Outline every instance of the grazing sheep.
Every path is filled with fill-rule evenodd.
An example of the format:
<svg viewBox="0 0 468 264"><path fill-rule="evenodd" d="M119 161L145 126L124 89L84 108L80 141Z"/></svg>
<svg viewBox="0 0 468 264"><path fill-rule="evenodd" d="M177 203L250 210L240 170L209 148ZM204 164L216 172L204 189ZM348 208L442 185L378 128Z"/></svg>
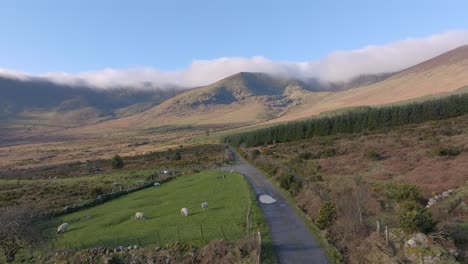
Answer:
<svg viewBox="0 0 468 264"><path fill-rule="evenodd" d="M201 205L201 206L203 210L207 208L208 208L208 202L203 202Z"/></svg>
<svg viewBox="0 0 468 264"><path fill-rule="evenodd" d="M181 211L181 215L184 216L188 216L189 212L187 208L182 208Z"/></svg>
<svg viewBox="0 0 468 264"><path fill-rule="evenodd" d="M64 223L62 224L58 227L57 232L59 234L63 233L67 230L68 226L68 223Z"/></svg>
<svg viewBox="0 0 468 264"><path fill-rule="evenodd" d="M136 214L135 212L134 219L137 220L142 220L146 217L145 216L142 212L137 212Z"/></svg>
<svg viewBox="0 0 468 264"><path fill-rule="evenodd" d="M162 185L158 182L155 182L154 185L155 186L159 186Z"/></svg>

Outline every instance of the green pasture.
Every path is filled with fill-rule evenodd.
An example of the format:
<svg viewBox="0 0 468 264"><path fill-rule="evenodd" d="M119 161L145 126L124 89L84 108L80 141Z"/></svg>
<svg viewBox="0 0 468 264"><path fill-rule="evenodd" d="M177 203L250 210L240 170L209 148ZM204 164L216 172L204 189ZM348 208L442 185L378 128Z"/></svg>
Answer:
<svg viewBox="0 0 468 264"><path fill-rule="evenodd" d="M98 206L64 216L56 223L67 222L69 227L67 232L56 236L53 240L54 247L59 248L82 247L90 247L98 245L111 246L120 246L158 244L165 244L177 241L194 245L201 245L210 240L224 238L234 240L245 236L247 232L246 227L249 202L252 198L250 194L250 187L241 175L217 171L206 171L194 175L182 176L167 182L158 187L153 187L124 196ZM262 221L263 217L255 205L252 216L254 221ZM143 220L134 220L133 217L136 212L143 212L147 217ZM189 217L181 216L180 211L184 207L189 209ZM205 211L201 207L201 202L209 202L209 208Z"/></svg>

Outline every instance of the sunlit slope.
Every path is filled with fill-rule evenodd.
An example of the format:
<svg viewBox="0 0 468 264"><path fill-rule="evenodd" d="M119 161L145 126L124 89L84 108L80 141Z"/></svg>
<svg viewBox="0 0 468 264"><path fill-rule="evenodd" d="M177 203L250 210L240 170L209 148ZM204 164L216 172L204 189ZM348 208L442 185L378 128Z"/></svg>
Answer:
<svg viewBox="0 0 468 264"><path fill-rule="evenodd" d="M292 120L318 114L322 112L347 107L366 105L379 105L408 100L430 95L452 92L468 84L468 46L463 46L400 72L388 79L374 84L336 93L331 93L322 100L309 104L304 104L288 113L276 121L287 120Z"/></svg>

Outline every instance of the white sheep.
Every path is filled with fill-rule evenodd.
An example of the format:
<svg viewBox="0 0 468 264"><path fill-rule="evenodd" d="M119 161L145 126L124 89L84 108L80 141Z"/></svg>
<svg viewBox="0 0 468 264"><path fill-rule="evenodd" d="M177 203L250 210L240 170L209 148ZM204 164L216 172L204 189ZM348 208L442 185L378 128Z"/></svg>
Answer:
<svg viewBox="0 0 468 264"><path fill-rule="evenodd" d="M208 207L208 202L204 202L201 204L201 208L203 209L207 209Z"/></svg>
<svg viewBox="0 0 468 264"><path fill-rule="evenodd" d="M137 212L136 214L135 212L134 219L137 220L141 220L145 218L145 215L141 212Z"/></svg>
<svg viewBox="0 0 468 264"><path fill-rule="evenodd" d="M68 224L69 223L65 223L61 224L58 228L57 231L58 234L64 233L66 230L67 232Z"/></svg>
<svg viewBox="0 0 468 264"><path fill-rule="evenodd" d="M182 208L181 211L181 215L184 216L188 216L189 212L187 208Z"/></svg>
<svg viewBox="0 0 468 264"><path fill-rule="evenodd" d="M157 186L155 187L162 185L158 182L156 182L155 181L154 186Z"/></svg>

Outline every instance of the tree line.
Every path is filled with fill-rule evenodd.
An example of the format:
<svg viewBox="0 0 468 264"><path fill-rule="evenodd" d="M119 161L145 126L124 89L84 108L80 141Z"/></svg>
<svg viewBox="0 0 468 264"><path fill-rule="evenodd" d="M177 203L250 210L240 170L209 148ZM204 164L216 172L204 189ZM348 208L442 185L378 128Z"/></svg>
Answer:
<svg viewBox="0 0 468 264"><path fill-rule="evenodd" d="M442 120L462 115L468 113L468 94L461 94L420 102L410 103L402 105L397 105L381 107L361 107L356 110L333 116L314 118L298 121L294 121L256 130L229 135L224 138L225 143L231 144L237 146L242 144L248 146L255 146L283 142L306 139L318 136L324 136L342 133L353 133L390 128L408 124L419 123L432 120Z"/></svg>

